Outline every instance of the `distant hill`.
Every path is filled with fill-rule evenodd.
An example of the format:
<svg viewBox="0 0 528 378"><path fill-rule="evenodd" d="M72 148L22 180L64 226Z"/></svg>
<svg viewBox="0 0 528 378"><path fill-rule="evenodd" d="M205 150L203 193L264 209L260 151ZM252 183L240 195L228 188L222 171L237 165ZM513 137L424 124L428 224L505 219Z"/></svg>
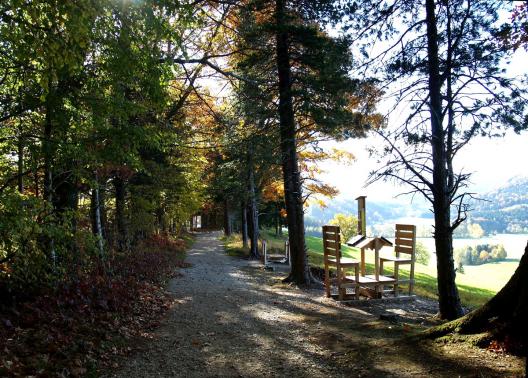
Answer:
<svg viewBox="0 0 528 378"><path fill-rule="evenodd" d="M394 202L369 202L367 197L367 226L374 227L385 225L391 230L394 228L394 224L403 219L413 219L412 223L430 223L432 215L425 205L413 204L405 204ZM317 206L313 206L308 209L305 220L308 232L312 234L319 234L321 226L326 224L338 213L357 215L357 202L353 199L351 200L339 200L329 201L326 208L321 208Z"/></svg>
<svg viewBox="0 0 528 378"><path fill-rule="evenodd" d="M496 189L480 196L481 200L472 201L471 205L474 210L469 213L469 222L479 224L486 234L501 233L528 233L528 177L515 177ZM367 224L375 228L387 227L391 229L396 222L410 222L418 225L419 233L430 235L433 216L425 203L404 204L395 202L375 202L369 201L367 196ZM313 206L308 209L306 216L306 226L310 229L316 230L321 226L328 223L336 213L340 213L357 215L357 204L355 200L340 200L328 201L327 208L322 209L317 206ZM464 226L457 230L458 237L466 237Z"/></svg>
<svg viewBox="0 0 528 378"><path fill-rule="evenodd" d="M383 223L389 219L396 219L404 217L417 217L432 218L431 214L424 206L416 205L415 206L406 204L386 202L372 202L367 199L367 224L374 224ZM322 209L316 206L310 208L309 215L322 220L326 222L333 218L334 214L339 213L352 214L357 215L357 202L354 200L341 200L337 201L329 201L326 208Z"/></svg>
<svg viewBox="0 0 528 378"><path fill-rule="evenodd" d="M516 177L511 179L499 188L482 196L483 201L477 201L473 202L474 210L472 213L472 222L479 223L486 233L528 233L528 177Z"/></svg>

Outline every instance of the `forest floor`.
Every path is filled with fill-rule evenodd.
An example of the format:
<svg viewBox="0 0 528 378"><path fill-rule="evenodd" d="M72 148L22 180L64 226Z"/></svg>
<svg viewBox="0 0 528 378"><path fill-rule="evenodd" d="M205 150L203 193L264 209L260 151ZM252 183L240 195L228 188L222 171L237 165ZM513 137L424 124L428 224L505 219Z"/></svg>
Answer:
<svg viewBox="0 0 528 378"><path fill-rule="evenodd" d="M303 290L280 283L284 273L266 271L259 262L228 256L219 239L220 233L205 233L199 235L192 249L188 251L187 260L191 267L181 271L183 275L170 281L168 289L175 298L175 304L157 330L147 339L138 340L132 354L116 362L121 367L108 375L119 377L265 377L278 376L301 377L346 377L417 376L441 377L448 376L522 376L524 362L519 358L463 344L444 343L436 341L413 341L405 337L434 323L435 303L423 298L377 302L368 300L345 304L324 297L322 290Z"/></svg>

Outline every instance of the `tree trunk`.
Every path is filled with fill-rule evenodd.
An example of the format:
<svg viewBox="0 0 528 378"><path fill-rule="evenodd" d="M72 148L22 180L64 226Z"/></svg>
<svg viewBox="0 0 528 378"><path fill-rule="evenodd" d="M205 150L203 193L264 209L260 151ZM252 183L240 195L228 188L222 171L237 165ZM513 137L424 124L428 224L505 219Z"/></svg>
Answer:
<svg viewBox="0 0 528 378"><path fill-rule="evenodd" d="M448 187L447 156L443 126L441 84L438 50L438 35L436 26L435 5L434 0L426 0L426 14L428 49L428 63L431 127L431 137L433 172L433 206L435 218L435 230L434 234L437 257L437 275L440 316L444 319L455 319L463 314L458 292L455 281L455 270L453 258L452 233L450 214L450 195Z"/></svg>
<svg viewBox="0 0 528 378"><path fill-rule="evenodd" d="M244 249L248 248L248 228L247 211L247 207L245 202L242 202L241 207L242 216L241 219L242 224L241 225L242 240Z"/></svg>
<svg viewBox="0 0 528 378"><path fill-rule="evenodd" d="M117 248L122 251L128 250L128 234L127 230L125 214L126 198L126 192L125 183L123 179L118 176L117 175L114 179L115 196L116 204L115 220L117 228L117 233L116 237L117 241Z"/></svg>
<svg viewBox="0 0 528 378"><path fill-rule="evenodd" d="M508 340L510 345L517 345L515 352L521 353L528 357L528 317L528 244L518 266L518 267L506 285L492 298L483 306L461 318L439 326L432 328L425 332L425 336L434 338L439 337L455 332L462 334L477 334L488 331L492 336L487 339Z"/></svg>
<svg viewBox="0 0 528 378"><path fill-rule="evenodd" d="M45 111L44 130L42 144L42 150L44 162L43 196L44 201L48 202L51 206L53 202L52 164L53 154L52 136L53 126L52 113L54 112L53 89L50 87L45 106ZM45 236L43 239L43 249L53 264L53 269L55 269L56 259L55 245L52 237Z"/></svg>
<svg viewBox="0 0 528 378"><path fill-rule="evenodd" d="M229 210L229 206L228 201L226 198L224 201L224 233L226 236L230 236L232 232L231 227L230 217Z"/></svg>
<svg viewBox="0 0 528 378"><path fill-rule="evenodd" d="M101 215L101 207L100 192L99 187L97 182L95 187L92 191L92 201L94 201L93 208L94 206L94 222L95 228L94 232L98 239L98 246L100 258L104 258L103 234L102 222Z"/></svg>
<svg viewBox="0 0 528 378"><path fill-rule="evenodd" d="M34 168L33 175L34 175L33 179L34 183L34 192L36 197L38 198L40 194L39 187L39 178L38 169L36 168Z"/></svg>
<svg viewBox="0 0 528 378"><path fill-rule="evenodd" d="M279 227L278 232L278 236L280 236L280 238L283 234L283 228L282 230L283 222L282 217L279 209L278 218L278 223Z"/></svg>
<svg viewBox="0 0 528 378"><path fill-rule="evenodd" d="M275 236L278 237L279 235L279 231L281 226L280 223L280 215L279 206L276 202L275 204Z"/></svg>
<svg viewBox="0 0 528 378"><path fill-rule="evenodd" d="M52 100L52 91L51 88L46 101L46 112L44 124L44 132L42 144L42 149L44 160L44 169L43 196L45 201L52 203L52 194L53 190L52 185L52 157L53 153L52 138L52 123L53 125L52 116L53 109Z"/></svg>
<svg viewBox="0 0 528 378"><path fill-rule="evenodd" d="M296 131L293 106L291 71L289 51L289 44L287 28L285 0L276 0L275 4L276 30L276 59L279 82L279 109L281 146L281 155L284 183L285 199L287 215L290 248L292 261L290 274L285 281L292 282L298 285L309 285L312 281L307 258L304 233L304 218L302 190L296 147Z"/></svg>
<svg viewBox="0 0 528 378"><path fill-rule="evenodd" d="M255 187L255 182L253 162L252 161L251 154L250 152L249 165L249 206L250 222L252 226L250 236L250 257L259 259L260 255L258 247L259 231L258 210L256 194Z"/></svg>
<svg viewBox="0 0 528 378"><path fill-rule="evenodd" d="M17 162L18 176L18 189L19 193L24 193L24 177L23 179L24 173L24 138L22 134L22 131L20 129L20 134L18 138L18 158Z"/></svg>

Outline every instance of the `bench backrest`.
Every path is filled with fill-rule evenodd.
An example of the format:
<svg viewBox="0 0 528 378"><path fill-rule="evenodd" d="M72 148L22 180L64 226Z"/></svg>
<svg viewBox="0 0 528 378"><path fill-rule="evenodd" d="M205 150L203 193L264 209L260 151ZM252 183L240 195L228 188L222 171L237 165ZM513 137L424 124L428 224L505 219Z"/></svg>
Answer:
<svg viewBox="0 0 528 378"><path fill-rule="evenodd" d="M394 249L397 257L401 253L405 253L411 255L411 258L415 259L414 258L416 247L416 225L396 224L395 239Z"/></svg>
<svg viewBox="0 0 528 378"><path fill-rule="evenodd" d="M331 226L327 225L323 227L323 241L324 259L327 260L331 256L339 261L341 254L340 228L339 226Z"/></svg>

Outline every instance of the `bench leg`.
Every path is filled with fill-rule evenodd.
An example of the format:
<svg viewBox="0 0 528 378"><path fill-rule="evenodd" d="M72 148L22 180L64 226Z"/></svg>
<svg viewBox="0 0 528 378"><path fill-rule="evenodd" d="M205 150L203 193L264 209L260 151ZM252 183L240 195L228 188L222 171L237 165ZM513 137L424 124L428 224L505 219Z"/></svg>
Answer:
<svg viewBox="0 0 528 378"><path fill-rule="evenodd" d="M398 295L398 289L399 271L399 264L395 263L394 266L394 277L395 281L394 286L394 296L397 297Z"/></svg>
<svg viewBox="0 0 528 378"><path fill-rule="evenodd" d="M326 294L326 297L330 297L331 296L330 289L329 269L329 268L326 262L325 264L324 281L324 282Z"/></svg>

